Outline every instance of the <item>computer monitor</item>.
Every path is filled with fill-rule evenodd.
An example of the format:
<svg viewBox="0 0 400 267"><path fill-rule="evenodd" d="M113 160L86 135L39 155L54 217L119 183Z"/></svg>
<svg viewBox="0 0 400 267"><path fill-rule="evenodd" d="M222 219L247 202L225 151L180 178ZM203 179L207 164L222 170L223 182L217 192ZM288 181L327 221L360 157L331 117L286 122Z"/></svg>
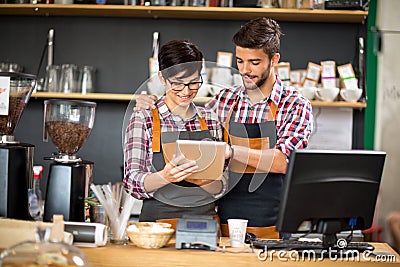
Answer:
<svg viewBox="0 0 400 267"><path fill-rule="evenodd" d="M277 223L277 230L284 233L319 233L323 235L323 247L333 247L336 243L336 234L341 231L352 230L363 230L371 227L385 159L387 153L380 151L356 150L339 151L335 150L294 150L291 154L281 196L281 200Z"/></svg>

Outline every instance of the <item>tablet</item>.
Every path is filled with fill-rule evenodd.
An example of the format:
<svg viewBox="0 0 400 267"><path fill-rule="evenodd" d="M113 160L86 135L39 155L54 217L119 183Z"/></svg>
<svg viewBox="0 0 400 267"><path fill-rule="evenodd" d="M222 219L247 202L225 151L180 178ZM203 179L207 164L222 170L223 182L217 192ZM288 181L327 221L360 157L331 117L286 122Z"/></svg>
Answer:
<svg viewBox="0 0 400 267"><path fill-rule="evenodd" d="M225 142L209 141L205 140L201 141L189 140L176 140L176 156L182 154L189 160L195 160L197 165L199 167L197 171L187 178L191 179L221 180L223 174L225 162Z"/></svg>

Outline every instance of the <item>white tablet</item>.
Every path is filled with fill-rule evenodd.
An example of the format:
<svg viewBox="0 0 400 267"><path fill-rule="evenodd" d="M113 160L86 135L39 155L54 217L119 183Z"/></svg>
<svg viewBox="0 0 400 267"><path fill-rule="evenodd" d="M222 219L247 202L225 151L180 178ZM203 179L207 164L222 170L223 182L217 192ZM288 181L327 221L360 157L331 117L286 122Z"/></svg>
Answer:
<svg viewBox="0 0 400 267"><path fill-rule="evenodd" d="M198 166L198 170L189 177L189 179L198 179L217 180L221 180L224 169L225 159L225 142L209 141L205 140L201 141L189 140L176 140L176 156L182 154L189 160L195 160Z"/></svg>

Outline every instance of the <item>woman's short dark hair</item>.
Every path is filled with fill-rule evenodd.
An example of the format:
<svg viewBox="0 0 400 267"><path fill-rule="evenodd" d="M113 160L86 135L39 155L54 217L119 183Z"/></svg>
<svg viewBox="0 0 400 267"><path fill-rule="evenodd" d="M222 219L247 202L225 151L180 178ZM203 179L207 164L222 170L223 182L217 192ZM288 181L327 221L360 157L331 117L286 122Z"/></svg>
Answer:
<svg viewBox="0 0 400 267"><path fill-rule="evenodd" d="M202 66L203 55L199 48L194 44L188 41L184 40L172 40L163 45L160 49L158 56L159 69L162 73L165 78L168 78L182 72L186 73L189 76L196 72L200 74Z"/></svg>
<svg viewBox="0 0 400 267"><path fill-rule="evenodd" d="M270 59L280 50L280 39L282 34L280 28L280 27L276 21L265 17L254 19L248 22L240 28L240 30L233 36L233 41L236 46L253 49L258 49L262 48L264 52L268 55Z"/></svg>

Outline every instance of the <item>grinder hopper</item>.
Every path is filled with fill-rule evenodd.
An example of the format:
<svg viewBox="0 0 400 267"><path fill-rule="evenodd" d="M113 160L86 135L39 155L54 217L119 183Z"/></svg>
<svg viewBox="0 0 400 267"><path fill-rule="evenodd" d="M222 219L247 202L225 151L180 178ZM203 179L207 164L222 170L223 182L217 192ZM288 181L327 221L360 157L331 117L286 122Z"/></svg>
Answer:
<svg viewBox="0 0 400 267"><path fill-rule="evenodd" d="M28 189L32 188L33 182L33 160L34 146L30 144L21 143L14 140L14 132L27 103L36 84L36 75L12 72L0 72L0 217L4 217L18 219L32 219L29 213L28 194Z"/></svg>
<svg viewBox="0 0 400 267"><path fill-rule="evenodd" d="M36 75L11 72L0 72L0 134L1 138L0 143L15 143L14 138L14 131L36 84Z"/></svg>
<svg viewBox="0 0 400 267"><path fill-rule="evenodd" d="M54 160L61 162L76 162L82 160L78 158L75 155L85 142L90 134L94 123L96 103L87 101L69 100L61 100L51 99L44 101L44 126L45 124L44 140L47 141L47 136L48 134L58 150L58 155L55 156Z"/></svg>

